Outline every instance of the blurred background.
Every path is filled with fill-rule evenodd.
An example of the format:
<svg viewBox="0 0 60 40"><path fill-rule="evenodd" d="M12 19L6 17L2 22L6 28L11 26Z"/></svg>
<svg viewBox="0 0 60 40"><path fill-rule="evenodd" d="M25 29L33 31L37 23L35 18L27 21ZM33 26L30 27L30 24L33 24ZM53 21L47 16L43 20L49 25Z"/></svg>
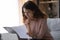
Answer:
<svg viewBox="0 0 60 40"><path fill-rule="evenodd" d="M2 28L3 27L7 26L6 27L18 26L23 25L22 11L22 6L26 1L30 1L28 0L0 0L0 31L3 31ZM59 18L59 0L29 0L32 1L40 8L42 12L47 14L49 18ZM47 1L48 1L48 2L47 3ZM50 2L49 3L49 1L50 1Z"/></svg>

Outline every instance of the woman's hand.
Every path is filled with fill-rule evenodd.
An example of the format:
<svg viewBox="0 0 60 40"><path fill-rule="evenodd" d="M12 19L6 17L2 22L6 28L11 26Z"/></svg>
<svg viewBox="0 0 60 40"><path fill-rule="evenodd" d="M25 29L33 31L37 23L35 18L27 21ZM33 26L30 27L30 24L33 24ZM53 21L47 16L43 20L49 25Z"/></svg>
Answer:
<svg viewBox="0 0 60 40"><path fill-rule="evenodd" d="M36 34L35 36L34 33L29 32L27 33L30 37L35 38L36 38Z"/></svg>

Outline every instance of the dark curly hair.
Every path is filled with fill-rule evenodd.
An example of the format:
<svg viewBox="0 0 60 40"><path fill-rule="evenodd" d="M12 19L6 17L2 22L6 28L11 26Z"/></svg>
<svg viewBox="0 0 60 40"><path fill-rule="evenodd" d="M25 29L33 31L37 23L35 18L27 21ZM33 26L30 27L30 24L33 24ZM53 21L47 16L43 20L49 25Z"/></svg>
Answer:
<svg viewBox="0 0 60 40"><path fill-rule="evenodd" d="M34 11L33 16L33 18L37 18L35 19L40 18L48 18L46 17L48 16L43 13L42 12L39 8L35 3L31 1L29 1L25 2L25 3L22 7L22 8L23 20L27 19L27 18L24 13L24 8Z"/></svg>

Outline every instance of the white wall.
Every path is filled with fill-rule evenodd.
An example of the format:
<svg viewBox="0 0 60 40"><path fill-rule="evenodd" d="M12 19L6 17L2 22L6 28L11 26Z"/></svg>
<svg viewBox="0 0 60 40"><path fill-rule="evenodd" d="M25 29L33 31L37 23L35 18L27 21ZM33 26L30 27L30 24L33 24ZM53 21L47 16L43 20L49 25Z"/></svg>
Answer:
<svg viewBox="0 0 60 40"><path fill-rule="evenodd" d="M21 1L17 0L0 0L0 33L9 33L2 27L10 27L23 25L22 20L22 13L21 12L22 8L21 8L23 4L21 2L20 4L20 8L19 10L19 6L18 2L25 1L27 0L19 0Z"/></svg>
<svg viewBox="0 0 60 40"><path fill-rule="evenodd" d="M18 4L18 0L0 0L0 27L8 26L12 27L10 26L16 26L20 25L19 22L19 17Z"/></svg>

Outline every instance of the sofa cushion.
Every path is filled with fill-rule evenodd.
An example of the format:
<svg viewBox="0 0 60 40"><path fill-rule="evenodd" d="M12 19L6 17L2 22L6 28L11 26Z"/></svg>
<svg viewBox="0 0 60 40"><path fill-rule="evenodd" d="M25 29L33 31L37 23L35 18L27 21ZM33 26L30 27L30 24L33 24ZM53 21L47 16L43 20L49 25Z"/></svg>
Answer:
<svg viewBox="0 0 60 40"><path fill-rule="evenodd" d="M60 40L60 31L52 31L50 32L52 36L54 39L55 40Z"/></svg>
<svg viewBox="0 0 60 40"><path fill-rule="evenodd" d="M3 33L2 35L1 33L1 40L18 40L18 38L16 34L7 33Z"/></svg>
<svg viewBox="0 0 60 40"><path fill-rule="evenodd" d="M60 31L60 18L48 18L47 20L48 28L52 31Z"/></svg>
<svg viewBox="0 0 60 40"><path fill-rule="evenodd" d="M1 33L0 35L0 40L1 40Z"/></svg>

